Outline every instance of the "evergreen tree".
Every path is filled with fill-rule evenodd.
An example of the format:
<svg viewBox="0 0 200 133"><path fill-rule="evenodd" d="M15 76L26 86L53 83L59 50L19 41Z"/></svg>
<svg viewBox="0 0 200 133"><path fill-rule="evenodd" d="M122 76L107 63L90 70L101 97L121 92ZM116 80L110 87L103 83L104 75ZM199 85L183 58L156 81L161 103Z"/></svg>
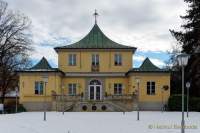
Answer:
<svg viewBox="0 0 200 133"><path fill-rule="evenodd" d="M178 42L179 45L181 45L183 54L184 53L186 53L191 55L189 62L186 68L186 76L187 74L186 80L192 81L191 82L191 94L196 96L200 96L200 0L184 0L189 6L188 5L189 9L186 11L186 15L181 17L184 21L185 23L181 26L183 29L182 31L178 31L170 30L171 33L175 38Z"/></svg>
<svg viewBox="0 0 200 133"><path fill-rule="evenodd" d="M189 54L193 54L200 45L200 0L183 0L188 3L189 3L189 9L187 10L187 14L185 16L181 16L181 18L185 20L186 24L183 24L182 26L184 30L185 31L177 31L171 30L172 35L174 36L179 43L180 44L182 45L183 51L184 52Z"/></svg>

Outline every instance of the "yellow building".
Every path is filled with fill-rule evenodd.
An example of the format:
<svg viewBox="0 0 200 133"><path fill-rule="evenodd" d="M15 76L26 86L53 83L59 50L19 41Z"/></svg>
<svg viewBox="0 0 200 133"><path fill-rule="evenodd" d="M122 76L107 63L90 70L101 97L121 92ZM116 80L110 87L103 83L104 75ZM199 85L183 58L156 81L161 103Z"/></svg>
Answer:
<svg viewBox="0 0 200 133"><path fill-rule="evenodd" d="M58 55L58 68L53 68L49 65L48 61L44 58L38 63L30 69L19 72L20 78L20 103L24 105L27 110L42 110L45 108L49 110L66 111L130 111L139 108L142 110L160 110L166 103L170 95L170 72L156 67L147 57L139 68L133 68L133 59L136 48L119 44L109 39L100 29L96 23L95 24L89 33L81 40L73 44L54 48Z"/></svg>

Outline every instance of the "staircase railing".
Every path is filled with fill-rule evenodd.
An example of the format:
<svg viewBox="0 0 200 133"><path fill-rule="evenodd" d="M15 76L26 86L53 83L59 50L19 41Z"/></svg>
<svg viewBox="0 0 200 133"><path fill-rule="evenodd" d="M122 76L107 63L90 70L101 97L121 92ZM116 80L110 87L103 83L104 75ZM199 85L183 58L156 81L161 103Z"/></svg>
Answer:
<svg viewBox="0 0 200 133"><path fill-rule="evenodd" d="M90 101L90 100L82 98L84 97L80 95L55 95L54 98L55 101L70 102L72 102L85 101L85 102ZM117 101L121 100L125 101L127 100L131 100L135 99L135 96L131 94L126 94L128 95L110 95L104 96L104 98L98 101Z"/></svg>

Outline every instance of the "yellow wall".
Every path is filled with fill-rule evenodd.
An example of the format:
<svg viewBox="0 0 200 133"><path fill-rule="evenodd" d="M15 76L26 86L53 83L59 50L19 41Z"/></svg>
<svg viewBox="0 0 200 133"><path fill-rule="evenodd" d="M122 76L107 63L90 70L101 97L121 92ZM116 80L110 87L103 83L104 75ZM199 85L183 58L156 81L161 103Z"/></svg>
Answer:
<svg viewBox="0 0 200 133"><path fill-rule="evenodd" d="M66 52L61 51L59 52L58 53L58 65L60 69L64 72L91 72L91 58L92 54L99 54L100 62L100 72L127 72L131 67L132 69L132 51L122 52L113 52L115 51L107 52L109 51L103 52ZM114 56L116 53L120 53L122 56L122 66L115 66L114 63ZM70 54L76 54L76 66L69 66L68 63L68 55Z"/></svg>
<svg viewBox="0 0 200 133"><path fill-rule="evenodd" d="M85 88L85 79L83 78L64 78L63 80L64 90L64 94L68 94L68 89L69 91L68 86L69 83L73 83L77 84L77 89L76 94L79 95L83 92L84 94Z"/></svg>
<svg viewBox="0 0 200 133"><path fill-rule="evenodd" d="M162 94L161 88L165 85L168 85L169 87L169 89L163 93L164 94L163 97L164 101L167 101L170 95L170 74L168 73L134 73L130 76L129 77L129 81L132 87L132 92L134 92L137 88L137 86L135 78L140 78L140 83L139 87L140 89L140 93L139 100L142 102L155 102L162 101ZM148 81L155 81L155 95L147 95L147 85L146 85Z"/></svg>
<svg viewBox="0 0 200 133"><path fill-rule="evenodd" d="M27 101L32 102L40 102L44 100L44 95L36 95L35 92L35 82L38 81L43 81L42 76L45 74L41 73L37 73L37 72L35 73L20 73L20 103ZM50 101L51 99L52 91L55 91L57 94L60 93L61 78L59 73L48 73L49 78L48 79L48 83L46 85L46 89L47 101Z"/></svg>
<svg viewBox="0 0 200 133"><path fill-rule="evenodd" d="M162 99L162 94L161 89L164 85L168 85L170 88L170 74L165 74L157 73L153 74L147 73L134 73L128 77L114 78L105 78L104 82L105 92L109 95L113 95L114 93L114 83L122 83L123 85L123 94L133 94L133 92L137 89L137 85L135 80L136 76L140 78L140 101L143 102L147 101L150 102L154 102L161 101ZM46 87L48 99L49 102L51 100L52 90L54 90L57 94L61 94L61 85L64 85L64 94L68 94L68 84L71 83L76 83L77 85L77 93L78 95L82 93L82 91L85 95L85 87L87 87L85 78L65 78L61 79L60 75L55 73L51 73L50 75L49 73L49 79ZM35 82L36 81L42 81L42 74L36 73L23 73L21 74L20 75L20 102L28 101L31 102L36 101L34 102L41 101L40 102L44 100L44 96L42 95L36 95L34 94L35 86L34 88ZM156 84L155 95L147 95L146 84L149 81L155 81ZM167 101L169 96L170 96L170 89L166 91L164 91L164 101Z"/></svg>
<svg viewBox="0 0 200 133"><path fill-rule="evenodd" d="M126 78L106 78L105 85L106 89L105 87L105 93L106 91L108 95L114 95L114 84L117 83L121 83L123 87L123 92L121 93L125 94L129 94L130 93L129 89L128 78L124 77Z"/></svg>

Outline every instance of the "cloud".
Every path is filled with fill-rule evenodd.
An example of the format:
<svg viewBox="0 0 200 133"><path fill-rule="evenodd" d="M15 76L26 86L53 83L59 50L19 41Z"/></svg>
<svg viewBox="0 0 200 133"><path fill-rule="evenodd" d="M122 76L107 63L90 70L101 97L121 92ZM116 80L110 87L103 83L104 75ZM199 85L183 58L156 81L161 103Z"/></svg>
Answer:
<svg viewBox="0 0 200 133"><path fill-rule="evenodd" d="M166 64L161 60L153 58L150 58L151 62L155 65L160 67L164 67Z"/></svg>
<svg viewBox="0 0 200 133"><path fill-rule="evenodd" d="M50 63L52 67L57 67L58 57L56 53L52 47L46 46L35 45L32 47L36 50L30 52L31 58L34 62L35 60L35 63L34 64L39 61L42 57L45 57Z"/></svg>
<svg viewBox="0 0 200 133"><path fill-rule="evenodd" d="M134 62L135 61L139 61L140 62L145 61L143 60L147 57L141 56L139 56L137 55L133 57Z"/></svg>
<svg viewBox="0 0 200 133"><path fill-rule="evenodd" d="M94 19L92 14L96 8L99 14L98 20L98 24L102 30L108 37L117 42L123 44L138 47L138 51L151 52L166 52L167 50L171 50L174 40L169 32L169 29L179 29L182 22L182 20L178 17L184 13L187 5L185 4L183 0L123 0L103 0L99 1L89 0L55 0L5 0L9 3L9 8L14 10L18 10L22 12L28 16L32 21L32 25L33 39L34 45L39 45L35 47L47 46L48 51L51 50L51 60L55 59L56 55L52 51L54 46L66 45L73 42L77 41L86 35L92 27L94 23ZM42 53L37 49L36 52L32 53L34 58L41 54L44 56L48 56L48 52L46 53ZM157 61L158 64L162 64L160 61L160 63Z"/></svg>
<svg viewBox="0 0 200 133"><path fill-rule="evenodd" d="M133 58L134 67L140 67L142 63L147 57L145 56L137 55L136 54ZM157 66L161 68L167 65L166 64L166 63L160 59L156 58L149 58L152 63Z"/></svg>

